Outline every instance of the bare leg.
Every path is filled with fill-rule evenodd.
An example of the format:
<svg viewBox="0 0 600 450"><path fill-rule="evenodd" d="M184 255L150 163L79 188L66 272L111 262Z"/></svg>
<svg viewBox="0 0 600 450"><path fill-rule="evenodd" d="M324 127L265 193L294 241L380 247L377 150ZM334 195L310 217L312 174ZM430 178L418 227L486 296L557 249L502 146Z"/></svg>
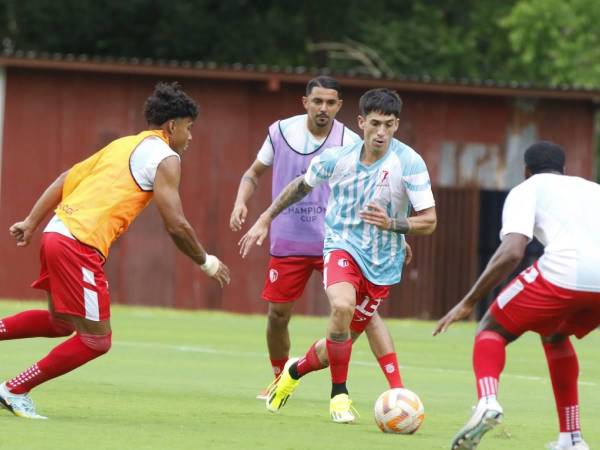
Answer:
<svg viewBox="0 0 600 450"><path fill-rule="evenodd" d="M288 326L294 305L293 302L285 303L278 303L270 302L269 304L266 337L269 355L272 360L280 360L288 358L290 349L290 340Z"/></svg>

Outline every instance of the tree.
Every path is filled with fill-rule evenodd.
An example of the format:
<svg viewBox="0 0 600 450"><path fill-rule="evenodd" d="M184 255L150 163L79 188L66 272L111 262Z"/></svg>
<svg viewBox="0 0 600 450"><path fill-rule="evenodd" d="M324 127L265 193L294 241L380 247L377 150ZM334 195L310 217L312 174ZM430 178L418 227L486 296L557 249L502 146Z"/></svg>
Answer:
<svg viewBox="0 0 600 450"><path fill-rule="evenodd" d="M574 84L588 86L600 86L600 3L596 0L520 0L515 5L511 12L501 23L509 33L510 41L516 53L518 69L529 79L544 82Z"/></svg>

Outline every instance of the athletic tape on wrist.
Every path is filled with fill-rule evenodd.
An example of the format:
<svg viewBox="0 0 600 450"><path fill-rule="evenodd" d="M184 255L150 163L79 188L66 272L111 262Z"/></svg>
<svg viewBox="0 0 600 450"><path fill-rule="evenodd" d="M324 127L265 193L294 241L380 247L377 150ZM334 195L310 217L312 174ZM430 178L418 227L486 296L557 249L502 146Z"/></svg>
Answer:
<svg viewBox="0 0 600 450"><path fill-rule="evenodd" d="M211 276L215 275L219 268L219 262L218 258L212 255L208 254L207 253L205 263L200 266L201 270L209 276Z"/></svg>

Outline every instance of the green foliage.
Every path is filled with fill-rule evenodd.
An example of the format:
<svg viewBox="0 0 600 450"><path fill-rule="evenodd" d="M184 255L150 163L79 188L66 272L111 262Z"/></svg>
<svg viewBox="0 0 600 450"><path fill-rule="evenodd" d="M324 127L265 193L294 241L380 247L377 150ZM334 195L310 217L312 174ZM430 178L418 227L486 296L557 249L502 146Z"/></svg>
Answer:
<svg viewBox="0 0 600 450"><path fill-rule="evenodd" d="M596 0L520 0L506 18L502 20L502 24L509 32L510 40L516 52L516 58L521 70L527 78L534 80L592 86L600 86L600 3Z"/></svg>
<svg viewBox="0 0 600 450"><path fill-rule="evenodd" d="M486 79L600 85L600 3L596 0L399 0L330 0L325 2L316 0L131 0L124 2L120 0L4 0L0 5L0 34L5 46L28 50L81 54L253 64L327 66L333 69L364 69L365 61L355 53L370 54L371 49L396 75L411 74L448 78ZM333 43L350 44L346 53L314 48L311 43Z"/></svg>

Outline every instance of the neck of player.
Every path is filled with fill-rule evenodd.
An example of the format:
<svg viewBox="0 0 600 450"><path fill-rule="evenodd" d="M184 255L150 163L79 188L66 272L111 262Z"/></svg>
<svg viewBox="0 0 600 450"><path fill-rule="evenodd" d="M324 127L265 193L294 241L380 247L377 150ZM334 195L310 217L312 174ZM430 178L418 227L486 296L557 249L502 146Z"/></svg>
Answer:
<svg viewBox="0 0 600 450"><path fill-rule="evenodd" d="M360 158L360 162L365 165L368 166L372 165L385 156L389 148L389 144L384 148L379 148L364 142L361 152Z"/></svg>

